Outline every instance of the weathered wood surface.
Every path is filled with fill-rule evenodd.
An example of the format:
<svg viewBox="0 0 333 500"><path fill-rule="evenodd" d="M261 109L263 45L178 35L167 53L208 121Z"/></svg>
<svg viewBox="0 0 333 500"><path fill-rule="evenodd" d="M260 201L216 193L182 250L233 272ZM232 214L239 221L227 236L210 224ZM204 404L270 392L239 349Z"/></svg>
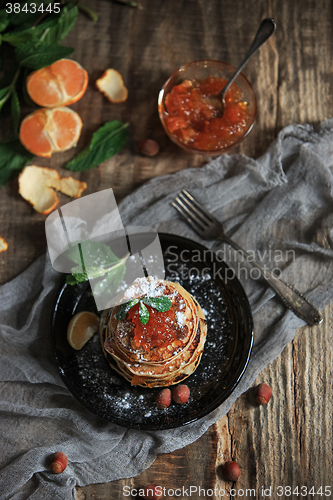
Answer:
<svg viewBox="0 0 333 500"><path fill-rule="evenodd" d="M291 123L316 123L333 115L333 8L330 0L140 0L146 8L141 11L104 0L85 0L86 4L99 14L98 24L93 24L82 15L76 27L66 40L66 44L77 48L73 56L90 72L90 84L84 98L73 106L83 119L84 126L78 149L86 145L92 133L106 120L119 119L130 122L131 141L121 153L98 168L75 176L88 183L87 194L111 187L119 200L150 178L192 166L200 168L204 161L204 157L187 154L176 147L166 136L159 122L156 103L158 91L169 74L180 65L195 59L212 58L237 64L241 59L261 19L268 16L277 20L277 32L252 60L244 71L257 91L259 111L256 126L249 137L234 151L257 157L264 152L281 128ZM186 448L167 455L161 455L149 469L136 478L77 488L79 500L116 500L124 498L123 485L141 486L148 482L155 482L169 489L195 486L226 491L210 497L214 499L229 498L232 486L239 492L232 498L242 498L241 490L256 489L256 498L264 498L260 489L272 487L272 498L288 498L288 490L279 497L277 486L299 488L299 494L290 497L317 498L309 493L310 487L333 486L332 418L333 406L332 382L333 306L326 308L324 322L319 327L302 329L279 357L262 372L255 383L265 381L273 387L273 399L267 407L259 407L254 404L251 390L240 398L228 413L199 440ZM8 251L0 255L0 283L4 283L18 274L45 250L44 216L38 214L17 194L17 180L1 189L0 206L0 233L9 243ZM127 103L116 105L109 104L94 88L94 82L108 66L121 71L129 91ZM231 458L239 462L243 474L236 485L224 481L219 466ZM148 136L157 140L162 148L156 158L142 157L137 150L137 141ZM56 167L61 174L69 175L62 167L74 154L74 150L54 156L51 160L36 159L36 165ZM302 496L300 486L306 486L309 492ZM199 494L192 493L192 499L199 499ZM60 202L67 203L65 195Z"/></svg>

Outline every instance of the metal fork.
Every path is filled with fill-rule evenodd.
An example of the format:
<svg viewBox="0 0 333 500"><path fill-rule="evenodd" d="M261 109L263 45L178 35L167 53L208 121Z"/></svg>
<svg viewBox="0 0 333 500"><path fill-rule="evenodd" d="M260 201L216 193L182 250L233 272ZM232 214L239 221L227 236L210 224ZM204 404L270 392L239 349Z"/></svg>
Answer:
<svg viewBox="0 0 333 500"><path fill-rule="evenodd" d="M266 281L271 288L273 288L286 307L291 310L310 325L316 325L322 322L322 317L316 308L298 291L291 286L280 279L266 267L264 268L257 262L242 248L225 234L222 223L218 221L215 217L199 204L192 195L183 189L171 203L185 219L195 232L197 232L201 238L208 240L222 240L231 246L241 254L251 265L259 270L262 278Z"/></svg>

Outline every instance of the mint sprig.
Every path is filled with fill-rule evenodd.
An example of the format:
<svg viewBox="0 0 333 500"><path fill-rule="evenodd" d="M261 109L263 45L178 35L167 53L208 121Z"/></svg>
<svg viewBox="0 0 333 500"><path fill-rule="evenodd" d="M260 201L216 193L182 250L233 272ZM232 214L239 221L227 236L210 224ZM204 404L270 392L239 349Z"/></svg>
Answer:
<svg viewBox="0 0 333 500"><path fill-rule="evenodd" d="M171 308L172 304L171 300L168 297L162 296L160 297L141 297L138 299L132 299L131 301L120 304L116 313L114 317L118 320L123 320L126 316L130 309L139 303L139 317L142 324L146 325L149 320L149 312L146 306L147 305L155 309L159 312L166 312Z"/></svg>
<svg viewBox="0 0 333 500"><path fill-rule="evenodd" d="M67 251L67 257L78 265L72 268L72 273L65 278L68 285L74 285L89 280L100 278L94 285L93 293L95 297L99 297L103 294L110 291L110 289L117 290L124 277L126 270L126 264L129 254L120 259L113 253L109 246L101 242L88 240L77 244Z"/></svg>

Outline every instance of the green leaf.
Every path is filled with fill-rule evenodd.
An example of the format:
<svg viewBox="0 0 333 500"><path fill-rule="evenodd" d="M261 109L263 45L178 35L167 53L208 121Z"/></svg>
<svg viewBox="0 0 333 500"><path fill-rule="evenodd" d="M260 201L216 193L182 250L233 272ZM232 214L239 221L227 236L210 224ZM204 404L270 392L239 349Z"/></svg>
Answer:
<svg viewBox="0 0 333 500"><path fill-rule="evenodd" d="M139 312L139 316L141 323L145 325L148 323L149 319L149 312L143 301L140 300Z"/></svg>
<svg viewBox="0 0 333 500"><path fill-rule="evenodd" d="M8 100L11 94L11 87L9 86L2 89L0 89L0 111L7 100Z"/></svg>
<svg viewBox="0 0 333 500"><path fill-rule="evenodd" d="M0 11L0 32L4 31L6 29L10 22L8 14L5 9L4 9Z"/></svg>
<svg viewBox="0 0 333 500"><path fill-rule="evenodd" d="M78 282L75 277L76 276L74 276L70 274L66 276L66 282L68 285L72 285L72 286L77 284Z"/></svg>
<svg viewBox="0 0 333 500"><path fill-rule="evenodd" d="M70 3L61 10L63 11L59 14L53 14L50 18L57 21L57 25L50 27L48 32L44 34L43 41L50 44L59 42L64 39L73 28L77 22L79 10L75 3Z"/></svg>
<svg viewBox="0 0 333 500"><path fill-rule="evenodd" d="M21 171L24 167L34 156L30 153L23 147L18 139L16 139L6 143L0 143L0 186L5 184Z"/></svg>
<svg viewBox="0 0 333 500"><path fill-rule="evenodd" d="M163 296L159 297L146 297L142 299L142 303L143 302L147 305L154 308L155 309L160 312L165 312L169 310L171 308L172 304L171 300L167 297Z"/></svg>
<svg viewBox="0 0 333 500"><path fill-rule="evenodd" d="M57 21L49 20L42 23L35 27L30 27L23 29L15 29L3 35L3 41L6 42L15 47L17 47L22 44L32 42L37 43L45 32L45 29L49 31L52 27L54 29L57 25Z"/></svg>
<svg viewBox="0 0 333 500"><path fill-rule="evenodd" d="M88 280L88 277L87 273L83 272L79 273L73 273L73 278L75 279L75 283L80 283Z"/></svg>
<svg viewBox="0 0 333 500"><path fill-rule="evenodd" d="M33 26L34 22L38 20L41 14L42 13L37 11L38 7L43 3L39 0L28 0L27 2L23 0L23 5L26 4L28 5L28 13L24 10L20 9L20 12L14 12L14 9L12 9L12 12L8 14L9 22L10 20L10 25L19 27L23 29L27 26ZM36 6L36 12L29 12L35 9L30 5L34 3Z"/></svg>
<svg viewBox="0 0 333 500"><path fill-rule="evenodd" d="M18 134L18 129L20 117L20 104L18 96L16 90L12 90L11 105L11 112L12 116L13 126L14 133Z"/></svg>
<svg viewBox="0 0 333 500"><path fill-rule="evenodd" d="M80 154L66 165L66 168L73 171L84 171L90 169L99 165L99 164L112 157L120 151L126 143L128 138L128 133L127 128L129 124L115 120L107 123L94 133L89 147L85 148Z"/></svg>
<svg viewBox="0 0 333 500"><path fill-rule="evenodd" d="M107 274L108 273L108 269L104 269L100 267L87 267L86 270L86 274L87 272L88 279L95 279L103 276Z"/></svg>
<svg viewBox="0 0 333 500"><path fill-rule="evenodd" d="M139 299L132 299L131 301L124 303L120 304L120 305L115 315L116 319L121 320L125 319L126 315L131 308L136 305L139 301Z"/></svg>
<svg viewBox="0 0 333 500"><path fill-rule="evenodd" d="M108 271L104 278L101 280L94 286L93 295L97 298L101 296L105 293L116 292L120 284L123 279L126 272L126 266L124 262L120 266L115 266L109 271Z"/></svg>
<svg viewBox="0 0 333 500"><path fill-rule="evenodd" d="M40 41L50 44L56 43L66 37L69 32L74 26L77 20L78 13L78 9L73 3L63 8L61 13L52 15L36 26L23 29L16 29L3 35L3 40L15 47L25 43L37 43Z"/></svg>
<svg viewBox="0 0 333 500"><path fill-rule="evenodd" d="M83 249L84 257L84 263L86 267L94 268L98 268L100 267L104 268L109 267L113 264L117 263L120 260L112 251L107 245L101 242L89 240L80 242ZM80 254L79 247L78 243L71 248L67 251L66 255L74 262L82 267Z"/></svg>
<svg viewBox="0 0 333 500"><path fill-rule="evenodd" d="M60 59L68 57L75 49L57 44L49 44L44 42L38 44L31 42L26 44L18 46L15 50L16 58L18 62L21 66L36 70L49 65Z"/></svg>

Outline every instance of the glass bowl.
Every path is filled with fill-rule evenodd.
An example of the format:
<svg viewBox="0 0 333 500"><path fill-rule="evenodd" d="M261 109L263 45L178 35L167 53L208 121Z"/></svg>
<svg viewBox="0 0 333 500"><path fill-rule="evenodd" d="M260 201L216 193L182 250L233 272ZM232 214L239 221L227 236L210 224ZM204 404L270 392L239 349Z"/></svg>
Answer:
<svg viewBox="0 0 333 500"><path fill-rule="evenodd" d="M212 88L208 89L209 81L222 88L235 71L234 67L226 63L212 60L200 60L186 64L175 71L165 83L159 93L158 100L158 109L161 122L167 134L173 142L188 152L215 156L227 151L242 141L249 133L253 127L257 111L257 100L252 86L246 77L241 73L225 95L226 105L222 119L217 115L214 107L206 96L214 95L218 92L211 93ZM198 100L198 92L204 96ZM174 88L185 82L185 86Z"/></svg>

